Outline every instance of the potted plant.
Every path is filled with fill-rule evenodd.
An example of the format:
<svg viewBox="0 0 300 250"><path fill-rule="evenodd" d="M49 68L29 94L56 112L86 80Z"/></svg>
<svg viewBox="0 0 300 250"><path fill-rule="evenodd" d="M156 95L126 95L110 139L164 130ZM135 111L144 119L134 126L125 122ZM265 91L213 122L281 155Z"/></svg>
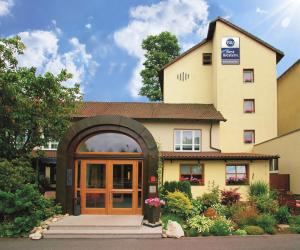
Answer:
<svg viewBox="0 0 300 250"><path fill-rule="evenodd" d="M166 204L165 203L165 202L159 198L157 197L153 197L155 198L150 198L145 200L145 204L147 209L147 214L148 222L152 224L158 223L160 218L161 206Z"/></svg>

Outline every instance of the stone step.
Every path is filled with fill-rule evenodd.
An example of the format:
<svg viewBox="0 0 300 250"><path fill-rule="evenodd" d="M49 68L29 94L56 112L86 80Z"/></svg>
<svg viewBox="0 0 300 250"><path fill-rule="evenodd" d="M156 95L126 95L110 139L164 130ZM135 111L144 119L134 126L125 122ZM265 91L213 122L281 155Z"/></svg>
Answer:
<svg viewBox="0 0 300 250"><path fill-rule="evenodd" d="M118 230L136 230L140 229L142 225L128 225L124 226L110 225L56 225L54 224L49 226L50 230L56 231L60 230L70 230L68 231L77 230Z"/></svg>
<svg viewBox="0 0 300 250"><path fill-rule="evenodd" d="M123 230L125 229L113 230L104 230L106 229L98 230L51 230L51 229L44 232L44 238L88 238L86 239L93 238L117 238L128 239L151 238L161 238L162 236L162 227L150 228L142 225L140 229L131 229Z"/></svg>

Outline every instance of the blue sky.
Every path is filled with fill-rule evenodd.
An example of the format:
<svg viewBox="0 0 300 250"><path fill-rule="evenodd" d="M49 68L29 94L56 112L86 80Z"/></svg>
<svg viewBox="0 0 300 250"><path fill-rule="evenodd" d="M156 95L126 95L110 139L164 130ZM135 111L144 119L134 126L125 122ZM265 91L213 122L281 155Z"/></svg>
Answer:
<svg viewBox="0 0 300 250"><path fill-rule="evenodd" d="M66 68L74 75L74 79L66 83L69 87L76 81L80 82L84 93L84 101L147 101L145 97L137 96L141 81L138 74L142 67L143 52L140 46L141 41L149 34L157 34L167 29L178 36L183 51L200 41L205 37L207 30L207 24L219 15L254 34L284 52L285 56L277 66L278 76L300 57L300 15L300 0L255 0L249 1L239 0L106 0L16 0L0 0L0 36L5 37L18 34L23 40L27 48L24 55L19 58L21 66L36 66L41 74L47 70L57 74L62 68Z"/></svg>

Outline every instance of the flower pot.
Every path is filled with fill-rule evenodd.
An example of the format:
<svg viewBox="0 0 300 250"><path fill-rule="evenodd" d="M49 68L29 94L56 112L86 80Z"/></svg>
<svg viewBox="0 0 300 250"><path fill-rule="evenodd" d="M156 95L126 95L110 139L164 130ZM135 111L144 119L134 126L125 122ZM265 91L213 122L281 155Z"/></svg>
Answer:
<svg viewBox="0 0 300 250"><path fill-rule="evenodd" d="M150 207L148 205L147 210L147 214L148 222L152 224L154 224L158 222L159 222L160 219L161 207L152 207L154 206Z"/></svg>

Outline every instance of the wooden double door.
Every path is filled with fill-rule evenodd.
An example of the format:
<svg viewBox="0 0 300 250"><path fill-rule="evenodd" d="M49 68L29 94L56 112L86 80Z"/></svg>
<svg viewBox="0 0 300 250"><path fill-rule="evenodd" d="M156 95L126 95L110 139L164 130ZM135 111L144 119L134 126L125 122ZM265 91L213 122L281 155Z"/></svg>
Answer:
<svg viewBox="0 0 300 250"><path fill-rule="evenodd" d="M75 164L76 182L75 196L80 197L81 209L81 214L141 214L142 212L143 182L143 168L142 161L132 160L77 160Z"/></svg>

